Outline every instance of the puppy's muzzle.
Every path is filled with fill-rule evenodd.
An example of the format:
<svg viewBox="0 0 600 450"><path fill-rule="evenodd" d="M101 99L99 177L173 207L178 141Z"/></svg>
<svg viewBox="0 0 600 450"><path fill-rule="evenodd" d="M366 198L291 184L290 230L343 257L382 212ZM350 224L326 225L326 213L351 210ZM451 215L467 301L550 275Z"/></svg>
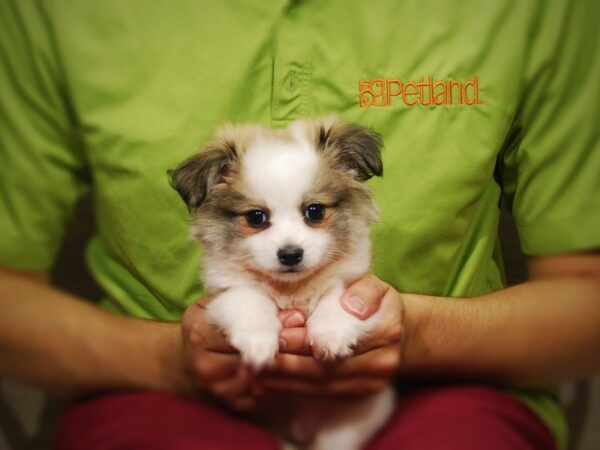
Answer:
<svg viewBox="0 0 600 450"><path fill-rule="evenodd" d="M287 246L278 250L277 255L279 260L281 264L285 266L292 267L298 265L302 261L303 255L303 249L299 247L291 246Z"/></svg>

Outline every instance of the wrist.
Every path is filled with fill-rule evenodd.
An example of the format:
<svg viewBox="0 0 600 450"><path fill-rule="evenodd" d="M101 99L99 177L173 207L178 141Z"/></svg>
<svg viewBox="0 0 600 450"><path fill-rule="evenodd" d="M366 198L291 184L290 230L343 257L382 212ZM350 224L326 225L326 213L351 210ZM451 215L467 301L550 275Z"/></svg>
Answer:
<svg viewBox="0 0 600 450"><path fill-rule="evenodd" d="M435 379L440 378L465 379L480 378L493 379L489 373L494 364L481 364L481 361L488 361L490 354L478 349L478 343L484 339L484 324L489 322L489 308L481 308L483 297L466 299L447 297L438 297L412 294L406 297L406 341L402 372L409 376L425 377Z"/></svg>
<svg viewBox="0 0 600 450"><path fill-rule="evenodd" d="M401 342L402 348L402 364L401 369L402 373L408 375L412 374L418 365L419 359L423 359L422 351L424 351L422 339L422 324L426 322L427 310L426 300L421 295L401 293L404 305L404 313L403 322L404 334Z"/></svg>
<svg viewBox="0 0 600 450"><path fill-rule="evenodd" d="M193 389L192 375L185 361L185 357L182 337L181 326L179 323L156 323L157 335L156 374L150 381L150 388L156 390L175 393L186 394L190 393Z"/></svg>
<svg viewBox="0 0 600 450"><path fill-rule="evenodd" d="M403 352L401 372L407 376L420 376L435 377L445 370L446 363L440 360L440 356L445 353L444 348L448 346L444 340L448 331L440 321L436 314L439 308L443 307L442 303L453 299L415 294L401 294L404 301L405 312L404 317L404 338L402 342Z"/></svg>
<svg viewBox="0 0 600 450"><path fill-rule="evenodd" d="M113 354L112 359L116 364L113 369L115 387L153 390L178 393L189 390L189 378L185 368L180 324L154 321L125 317L115 317L115 326L111 328L120 332L111 333L109 339L113 339L112 343L108 346Z"/></svg>

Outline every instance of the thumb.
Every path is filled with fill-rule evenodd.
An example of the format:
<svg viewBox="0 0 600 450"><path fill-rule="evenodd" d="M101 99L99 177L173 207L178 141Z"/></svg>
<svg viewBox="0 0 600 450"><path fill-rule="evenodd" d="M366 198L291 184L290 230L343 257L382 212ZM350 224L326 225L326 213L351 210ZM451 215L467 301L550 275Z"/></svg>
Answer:
<svg viewBox="0 0 600 450"><path fill-rule="evenodd" d="M207 320L205 316L205 307L206 299L201 299L190 306L184 313L181 325L185 345L189 345L195 349L205 349L210 351L228 353L235 352L235 350L228 342L225 335L214 325Z"/></svg>
<svg viewBox="0 0 600 450"><path fill-rule="evenodd" d="M367 274L362 278L350 285L341 297L340 302L344 310L362 320L366 320L378 311L382 300L386 293L390 289L389 285L371 274Z"/></svg>

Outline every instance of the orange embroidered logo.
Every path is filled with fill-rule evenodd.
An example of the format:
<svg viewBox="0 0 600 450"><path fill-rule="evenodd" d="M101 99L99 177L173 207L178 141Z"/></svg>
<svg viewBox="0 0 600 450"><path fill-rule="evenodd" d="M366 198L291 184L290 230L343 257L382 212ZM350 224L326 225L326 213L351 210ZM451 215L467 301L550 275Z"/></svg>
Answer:
<svg viewBox="0 0 600 450"><path fill-rule="evenodd" d="M412 106L417 104L425 106L430 105L451 105L455 104L476 105L483 103L479 98L479 81L477 75L468 81L444 80L436 81L431 75L425 80L421 79L419 82L405 81L395 78L386 79L382 78L359 81L359 107L382 106L391 106L394 99L400 100L407 106Z"/></svg>

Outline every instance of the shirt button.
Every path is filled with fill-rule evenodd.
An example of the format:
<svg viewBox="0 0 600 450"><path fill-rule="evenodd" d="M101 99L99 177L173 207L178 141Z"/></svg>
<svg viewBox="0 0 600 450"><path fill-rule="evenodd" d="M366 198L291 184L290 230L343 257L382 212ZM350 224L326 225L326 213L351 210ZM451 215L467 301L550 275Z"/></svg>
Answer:
<svg viewBox="0 0 600 450"><path fill-rule="evenodd" d="M296 88L297 81L296 78L296 71L294 70L290 70L287 75L284 81L284 84L288 91L293 92Z"/></svg>

